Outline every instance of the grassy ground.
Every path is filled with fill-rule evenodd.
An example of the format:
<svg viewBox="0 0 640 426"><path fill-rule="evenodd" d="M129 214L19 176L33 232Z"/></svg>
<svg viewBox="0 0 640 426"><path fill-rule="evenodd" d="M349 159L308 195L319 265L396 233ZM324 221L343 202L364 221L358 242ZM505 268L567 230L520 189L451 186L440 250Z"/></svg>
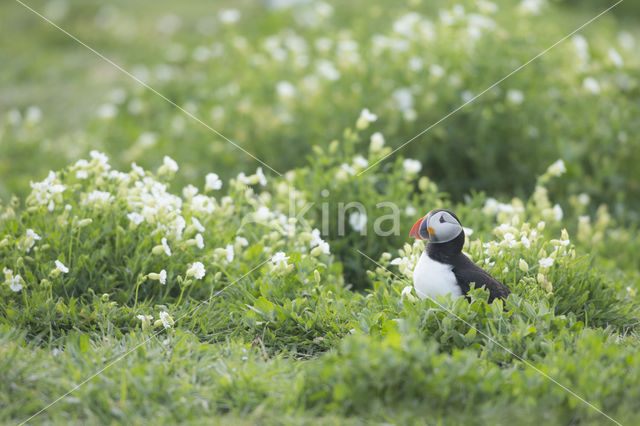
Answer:
<svg viewBox="0 0 640 426"><path fill-rule="evenodd" d="M0 61L0 395L0 421L56 424L103 423L337 424L581 424L638 423L640 373L638 200L640 173L637 168L638 54L635 7L627 6L598 20L388 159L375 164L401 144L606 8L602 2L370 2L215 2L109 2L51 0L27 3L270 165L261 165L13 1L0 4ZM481 288L466 299L419 300L411 287L411 271L424 246L405 237L414 221L431 209L445 206L454 209L469 231L464 251L514 292L506 302L489 304ZM361 227L353 209L342 216L340 203L361 202L368 220ZM385 216L390 213L389 201L395 203L397 223ZM366 121L364 107L379 116Z"/></svg>

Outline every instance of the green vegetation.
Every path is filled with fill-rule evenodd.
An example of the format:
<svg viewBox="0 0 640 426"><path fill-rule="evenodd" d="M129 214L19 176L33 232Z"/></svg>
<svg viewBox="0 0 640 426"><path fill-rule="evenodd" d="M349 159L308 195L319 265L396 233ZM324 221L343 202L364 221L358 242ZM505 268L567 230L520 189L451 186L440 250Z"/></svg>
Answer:
<svg viewBox="0 0 640 426"><path fill-rule="evenodd" d="M0 423L17 423L39 413L30 423L79 424L127 423L316 424L599 424L640 422L640 321L637 224L638 202L638 39L633 30L634 15L606 15L390 157L390 152L597 14L596 3L498 2L306 2L281 8L283 1L218 4L191 2L178 14L168 2L51 2L35 2L32 6L267 163L263 166L107 64L15 2L0 5L1 33L17 40L0 48L0 173ZM508 300L488 304L485 290L473 289L470 298L419 300L411 286L411 273L424 246L422 241L407 242L408 229L420 215L440 206L452 208L467 228L466 254L513 290Z"/></svg>

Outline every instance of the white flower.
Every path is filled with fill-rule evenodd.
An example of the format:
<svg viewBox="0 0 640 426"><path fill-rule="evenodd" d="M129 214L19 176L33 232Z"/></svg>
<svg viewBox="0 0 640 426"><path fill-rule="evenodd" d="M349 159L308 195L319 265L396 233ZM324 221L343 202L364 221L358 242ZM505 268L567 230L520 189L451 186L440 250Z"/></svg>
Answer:
<svg viewBox="0 0 640 426"><path fill-rule="evenodd" d="M214 199L205 195L197 195L192 198L191 203L191 207L193 211L197 213L210 215L216 208L214 201Z"/></svg>
<svg viewBox="0 0 640 426"><path fill-rule="evenodd" d="M153 272L148 274L148 278L154 280L158 281L162 284L164 285L166 284L167 274L166 270L162 269L160 273L153 273Z"/></svg>
<svg viewBox="0 0 640 426"><path fill-rule="evenodd" d="M218 175L214 173L210 173L206 175L206 179L205 190L220 190L223 184Z"/></svg>
<svg viewBox="0 0 640 426"><path fill-rule="evenodd" d="M525 248L526 247L527 249L530 248L530 244L531 245L529 240L526 236L522 236L521 241L521 242Z"/></svg>
<svg viewBox="0 0 640 426"><path fill-rule="evenodd" d="M30 184L32 191L27 200L28 204L32 204L47 205L50 212L54 210L55 205L54 201L62 202L62 197L60 194L67 189L64 185L55 183L56 181L56 174L52 171L50 171L46 179L41 182L30 182Z"/></svg>
<svg viewBox="0 0 640 426"><path fill-rule="evenodd" d="M162 16L156 21L155 27L157 31L166 34L173 34L182 26L182 21L180 17L174 14L169 13Z"/></svg>
<svg viewBox="0 0 640 426"><path fill-rule="evenodd" d="M509 214L513 213L517 210L513 205L499 202L493 198L488 198L483 209L484 214L496 214L502 212L509 213Z"/></svg>
<svg viewBox="0 0 640 426"><path fill-rule="evenodd" d="M280 98L287 99L292 98L296 95L296 90L295 86L291 83L287 81L282 81L277 83L276 88L277 93Z"/></svg>
<svg viewBox="0 0 640 426"><path fill-rule="evenodd" d="M585 193L582 193L578 195L578 202L583 205L588 205L590 201L590 199L589 195Z"/></svg>
<svg viewBox="0 0 640 426"><path fill-rule="evenodd" d="M193 217L192 218L192 224L197 231L201 233L206 231L204 227L197 218Z"/></svg>
<svg viewBox="0 0 640 426"><path fill-rule="evenodd" d="M371 151L375 152L380 150L384 146L385 142L384 136L380 132L376 132L371 136L370 141L370 147Z"/></svg>
<svg viewBox="0 0 640 426"><path fill-rule="evenodd" d="M408 60L408 67L413 71L419 71L423 69L424 64L421 58L417 57L413 57Z"/></svg>
<svg viewBox="0 0 640 426"><path fill-rule="evenodd" d="M23 287L22 282L23 282L22 277L18 274L16 274L11 280L9 285L11 290L15 292L19 292Z"/></svg>
<svg viewBox="0 0 640 426"><path fill-rule="evenodd" d="M403 300L406 296L408 300L412 302L416 300L415 299L411 293L413 289L413 287L411 286L406 286L402 289L401 294L401 300Z"/></svg>
<svg viewBox="0 0 640 426"><path fill-rule="evenodd" d="M563 217L563 211L561 207L557 204L555 204L553 208L553 213L556 220L557 221L561 221Z"/></svg>
<svg viewBox="0 0 640 426"><path fill-rule="evenodd" d="M256 171L256 175L261 186L265 186L267 183L267 181L266 176L265 176L261 167L258 167Z"/></svg>
<svg viewBox="0 0 640 426"><path fill-rule="evenodd" d="M140 225L144 220L144 216L136 212L131 213L127 214L127 217L136 225Z"/></svg>
<svg viewBox="0 0 640 426"><path fill-rule="evenodd" d="M240 10L236 9L222 9L218 14L219 21L225 24L232 24L238 22L241 16Z"/></svg>
<svg viewBox="0 0 640 426"><path fill-rule="evenodd" d="M443 67L437 64L434 64L430 66L429 71L431 75L437 79L441 78L445 73L445 71Z"/></svg>
<svg viewBox="0 0 640 426"><path fill-rule="evenodd" d="M415 30L416 25L420 23L421 17L422 16L415 12L409 12L399 17L393 24L393 31L405 37L410 38L414 36Z"/></svg>
<svg viewBox="0 0 640 426"><path fill-rule="evenodd" d="M577 55L582 62L587 62L589 59L589 47L588 43L582 35L578 34L572 37L572 42L576 51Z"/></svg>
<svg viewBox="0 0 640 426"><path fill-rule="evenodd" d="M88 205L99 207L104 207L108 205L113 202L116 198L109 193L111 192L95 190L86 194L83 201L83 204Z"/></svg>
<svg viewBox="0 0 640 426"><path fill-rule="evenodd" d="M35 244L36 241L41 240L41 237L32 229L28 228L26 232L26 236L23 239L20 244L20 248L21 248L26 252L28 253Z"/></svg>
<svg viewBox="0 0 640 426"><path fill-rule="evenodd" d="M466 236L471 236L473 233L474 232L473 229L465 227L463 227L463 230Z"/></svg>
<svg viewBox="0 0 640 426"><path fill-rule="evenodd" d="M524 259L520 259L519 262L518 266L521 271L526 272L529 270L529 267L527 263Z"/></svg>
<svg viewBox="0 0 640 426"><path fill-rule="evenodd" d="M173 219L168 225L169 236L172 236L178 240L182 239L182 232L186 226L186 222L184 218L180 215L179 215Z"/></svg>
<svg viewBox="0 0 640 426"><path fill-rule="evenodd" d="M600 85L598 81L594 78L590 77L586 77L583 82L583 86L586 90L595 95L599 94L600 92Z"/></svg>
<svg viewBox="0 0 640 426"><path fill-rule="evenodd" d="M416 264L418 260L418 256L410 253L408 257L401 257L395 258L389 263L392 265L397 265L400 273L406 276L412 276Z"/></svg>
<svg viewBox="0 0 640 426"><path fill-rule="evenodd" d="M326 79L331 81L335 81L339 79L341 75L339 70L335 66L332 62L323 59L316 62L316 66L318 74L322 77Z"/></svg>
<svg viewBox="0 0 640 426"><path fill-rule="evenodd" d="M416 174L420 172L422 168L420 161L413 159L407 159L403 160L403 167L406 173L412 174Z"/></svg>
<svg viewBox="0 0 640 426"><path fill-rule="evenodd" d="M228 244L225 248L226 252L226 259L227 263L229 263L233 261L235 253L234 252L234 247L232 244Z"/></svg>
<svg viewBox="0 0 640 426"><path fill-rule="evenodd" d="M176 173L179 169L177 162L168 156L164 156L163 160L163 164L167 169L168 171Z"/></svg>
<svg viewBox="0 0 640 426"><path fill-rule="evenodd" d="M248 244L249 244L247 239L243 237L239 236L237 237L236 238L236 243L237 243L241 246L248 246Z"/></svg>
<svg viewBox="0 0 640 426"><path fill-rule="evenodd" d="M276 252L272 258L271 261L275 266L288 267L287 262L289 258L284 252Z"/></svg>
<svg viewBox="0 0 640 426"><path fill-rule="evenodd" d="M129 184L131 180L131 176L129 174L115 170L112 170L109 174L109 179L116 180L120 181L120 182L125 184Z"/></svg>
<svg viewBox="0 0 640 426"><path fill-rule="evenodd" d="M624 62L622 56L612 47L608 50L608 54L609 58L616 67L621 68L624 64Z"/></svg>
<svg viewBox="0 0 640 426"><path fill-rule="evenodd" d="M484 0L480 0L476 3L478 3L479 10L487 14L491 14L496 13L499 9L498 5L489 1Z"/></svg>
<svg viewBox="0 0 640 426"><path fill-rule="evenodd" d="M256 212L254 213L254 217L259 221L261 222L269 220L271 218L272 214L268 207L264 206L260 206Z"/></svg>
<svg viewBox="0 0 640 426"><path fill-rule="evenodd" d="M375 122L377 119L377 115L372 113L366 108L361 111L360 117L368 121L369 122Z"/></svg>
<svg viewBox="0 0 640 426"><path fill-rule="evenodd" d="M548 268L552 266L554 262L554 259L550 257L544 257L539 259L539 263L541 268Z"/></svg>
<svg viewBox="0 0 640 426"><path fill-rule="evenodd" d="M508 232L504 234L504 240L507 244L508 247L513 247L516 245L515 236L510 232Z"/></svg>
<svg viewBox="0 0 640 426"><path fill-rule="evenodd" d="M109 103L101 105L98 109L97 112L98 117L105 120L113 118L117 114L118 110L116 106L112 104Z"/></svg>
<svg viewBox="0 0 640 426"><path fill-rule="evenodd" d="M558 177L565 173L566 171L566 167L564 162L561 158L548 167L547 172L548 173L553 176Z"/></svg>
<svg viewBox="0 0 640 426"><path fill-rule="evenodd" d="M360 115L357 121L356 126L359 130L363 130L367 128L369 124L376 121L378 117L377 116L377 115L370 112L369 109L366 108L362 110Z"/></svg>
<svg viewBox="0 0 640 426"><path fill-rule="evenodd" d="M245 175L246 174L242 172L237 175L237 181L242 184L247 185L251 184L250 183L249 178Z"/></svg>
<svg viewBox="0 0 640 426"><path fill-rule="evenodd" d="M196 245L199 249L203 249L204 247L204 241L202 236L199 232L195 237Z"/></svg>
<svg viewBox="0 0 640 426"><path fill-rule="evenodd" d="M349 222L352 228L357 232L363 231L366 227L367 221L367 217L366 213L356 212L352 212L349 217Z"/></svg>
<svg viewBox="0 0 640 426"><path fill-rule="evenodd" d="M196 260L189 268L186 273L187 277L192 276L197 279L199 280L203 278L205 274L205 270L204 266L201 262L197 261Z"/></svg>
<svg viewBox="0 0 640 426"><path fill-rule="evenodd" d="M42 113L40 108L36 106L31 106L27 108L25 115L25 121L30 124L34 124L39 123L42 117Z"/></svg>
<svg viewBox="0 0 640 426"><path fill-rule="evenodd" d="M392 92L392 96L397 105L398 109L401 111L407 111L413 107L414 101L412 92L410 88L399 88Z"/></svg>
<svg viewBox="0 0 640 426"><path fill-rule="evenodd" d="M413 206L409 205L405 208L405 214L410 217L412 217L416 215L417 213L417 211Z"/></svg>
<svg viewBox="0 0 640 426"><path fill-rule="evenodd" d="M354 157L354 165L359 168L361 169L367 167L368 165L368 160L366 159L362 156L358 155L359 156Z"/></svg>
<svg viewBox="0 0 640 426"><path fill-rule="evenodd" d="M354 169L349 165L345 163L344 163L340 166L342 170L343 170L349 174L351 175L355 175L356 173L355 169Z"/></svg>
<svg viewBox="0 0 640 426"><path fill-rule="evenodd" d="M68 273L69 271L68 267L66 267L63 263L58 260L55 261L56 269L62 273Z"/></svg>
<svg viewBox="0 0 640 426"><path fill-rule="evenodd" d="M507 91L507 97L508 101L512 103L512 104L519 105L524 101L524 96L522 92L518 90L511 89Z"/></svg>
<svg viewBox="0 0 640 426"><path fill-rule="evenodd" d="M318 230L317 228L312 230L311 235L310 247L314 247L318 245L323 239L321 238L319 228Z"/></svg>
<svg viewBox="0 0 640 426"><path fill-rule="evenodd" d="M329 243L323 240L318 244L317 249L319 249L322 253L326 254L330 254L330 247Z"/></svg>
<svg viewBox="0 0 640 426"><path fill-rule="evenodd" d="M190 184L183 188L182 192L185 199L191 199L198 194L199 191L198 188Z"/></svg>
<svg viewBox="0 0 640 426"><path fill-rule="evenodd" d="M626 50L631 50L635 47L636 41L633 35L627 31L623 31L618 34L618 35L617 39L621 46Z"/></svg>
<svg viewBox="0 0 640 426"><path fill-rule="evenodd" d="M139 135L137 142L140 146L145 147L150 147L155 145L157 141L157 137L155 133L151 132L144 132Z"/></svg>
<svg viewBox="0 0 640 426"><path fill-rule="evenodd" d="M86 170L80 170L76 171L76 178L79 179L87 179L88 177L88 171Z"/></svg>
<svg viewBox="0 0 640 426"><path fill-rule="evenodd" d="M164 251L167 256L172 256L172 253L170 248L167 242L167 239L163 237L161 241L162 247Z"/></svg>
<svg viewBox="0 0 640 426"><path fill-rule="evenodd" d="M546 0L523 0L520 5L520 9L525 13L533 15L537 15L541 13L542 7L546 4Z"/></svg>
<svg viewBox="0 0 640 426"><path fill-rule="evenodd" d="M143 168L139 166L134 162L133 161L131 165L132 171L133 173L138 175L139 177L143 177L145 176L145 172Z"/></svg>
<svg viewBox="0 0 640 426"><path fill-rule="evenodd" d="M317 229L313 229L311 234L312 238L310 242L310 248L319 247L319 253L330 254L330 245L320 237L320 231Z"/></svg>
<svg viewBox="0 0 640 426"><path fill-rule="evenodd" d="M150 326L150 322L153 318L153 316L149 315L137 315L136 318L140 320L142 322L142 326L144 330Z"/></svg>
<svg viewBox="0 0 640 426"><path fill-rule="evenodd" d="M164 312L160 312L159 317L162 324L165 329L170 329L172 328L174 324L174 320L173 319L168 313L163 311Z"/></svg>

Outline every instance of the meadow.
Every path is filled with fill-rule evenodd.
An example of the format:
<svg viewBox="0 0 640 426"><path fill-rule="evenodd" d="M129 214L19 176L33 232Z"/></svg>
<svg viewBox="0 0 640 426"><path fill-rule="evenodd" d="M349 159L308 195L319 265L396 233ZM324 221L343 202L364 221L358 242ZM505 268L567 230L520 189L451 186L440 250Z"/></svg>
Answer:
<svg viewBox="0 0 640 426"><path fill-rule="evenodd" d="M150 2L51 0L0 4L0 74L0 423L7 424L212 424L638 424L640 392L640 262L639 221L640 9L628 0L605 12L615 1L319 1L303 0ZM478 287L466 298L419 299L412 286L412 272L425 243L407 238L411 224L434 207L454 209L466 229L465 253L513 291L507 300L487 304L488 292Z"/></svg>

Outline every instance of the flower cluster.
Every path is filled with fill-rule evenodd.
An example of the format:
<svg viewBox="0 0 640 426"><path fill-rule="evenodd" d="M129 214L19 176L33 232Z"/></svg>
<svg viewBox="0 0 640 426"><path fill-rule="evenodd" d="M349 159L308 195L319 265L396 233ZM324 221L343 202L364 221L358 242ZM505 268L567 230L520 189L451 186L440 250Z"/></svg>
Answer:
<svg viewBox="0 0 640 426"><path fill-rule="evenodd" d="M34 183L33 181L30 184L32 191L30 195L27 199L27 204L31 206L43 205L46 206L49 211L53 211L55 207L55 202L62 203L62 193L67 189L65 185L62 185L54 172L50 171L47 177L43 181Z"/></svg>
<svg viewBox="0 0 640 426"><path fill-rule="evenodd" d="M424 242L417 240L415 240L412 245L405 243L404 247L398 251L399 257L393 259L389 264L398 266L398 269L401 274L409 277L413 277L413 271L418 261L424 250ZM391 254L383 254L383 260L391 257Z"/></svg>
<svg viewBox="0 0 640 426"><path fill-rule="evenodd" d="M10 289L14 292L20 292L23 288L24 281L19 273L14 275L13 270L4 267L3 271L5 282L4 280L5 285L8 285Z"/></svg>
<svg viewBox="0 0 640 426"><path fill-rule="evenodd" d="M182 196L172 193L167 182L179 168L178 164L167 156L156 174L148 172L133 162L130 172L113 171L104 153L92 152L90 160L79 160L67 169L57 173L51 172L44 182L33 184L30 207L41 213L32 228L15 227L16 231L3 236L0 249L13 251L4 267L5 283L12 292L35 291L46 288L53 293L60 290L69 282L86 273L86 268L96 268L95 261L106 258L104 264L109 270L110 285L124 287L132 281L131 287L122 289L130 294L133 305L153 294L168 293L176 286L185 294L225 281L237 272L241 274L262 264L267 271L279 277L292 271L295 265L311 272L331 262L331 248L318 229L313 229L305 222L282 212L289 207L289 196L299 196L302 206L306 204L306 196L283 178L267 189L268 179L260 167L253 176L241 174L227 184L228 194L218 198L200 193L198 188L190 184L182 190ZM61 236L56 229L69 225L73 231L61 237L73 247L80 234L85 248L94 243L96 252L91 253L65 248L61 258L51 248ZM205 192L221 190L224 184L216 173L208 173L203 183ZM165 328L172 325L165 313L159 319ZM143 315L139 318L146 327L153 319ZM52 265L45 273L38 265ZM105 245L115 244L118 248L110 251ZM41 286L29 286L30 281L41 282ZM33 255L28 265L23 259ZM21 274L12 272L17 268Z"/></svg>
<svg viewBox="0 0 640 426"><path fill-rule="evenodd" d="M158 316L158 320L153 323L154 327L162 327L167 330L173 328L175 324L175 321L169 313L165 311L161 311ZM139 314L135 317L141 321L141 325L143 330L148 330L154 317L151 315L147 315Z"/></svg>

